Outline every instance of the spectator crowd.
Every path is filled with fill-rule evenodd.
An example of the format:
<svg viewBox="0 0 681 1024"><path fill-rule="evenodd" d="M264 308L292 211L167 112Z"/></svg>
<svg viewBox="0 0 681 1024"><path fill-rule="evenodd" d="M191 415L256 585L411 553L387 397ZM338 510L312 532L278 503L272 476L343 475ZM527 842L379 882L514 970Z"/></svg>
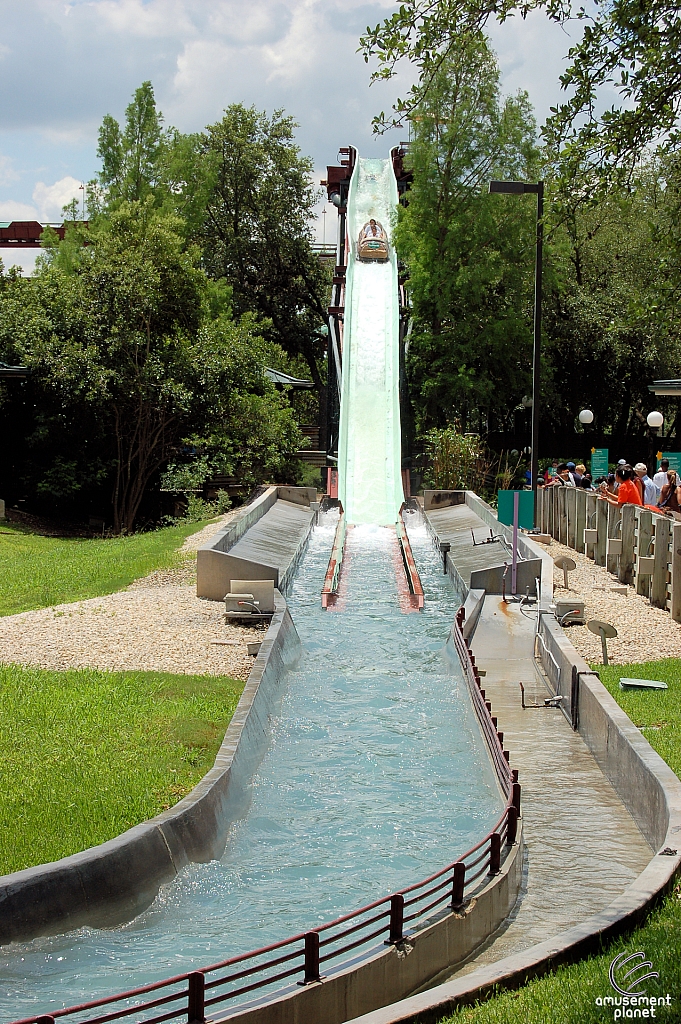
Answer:
<svg viewBox="0 0 681 1024"><path fill-rule="evenodd" d="M596 491L601 498L616 505L628 503L648 507L658 512L667 512L681 515L681 484L675 470L669 468L669 459L661 459L659 471L651 478L646 465L641 462L632 467L624 459L620 459L614 473L593 480L585 465L572 462L562 463L555 460L539 479L538 485L548 487L579 487L589 491Z"/></svg>

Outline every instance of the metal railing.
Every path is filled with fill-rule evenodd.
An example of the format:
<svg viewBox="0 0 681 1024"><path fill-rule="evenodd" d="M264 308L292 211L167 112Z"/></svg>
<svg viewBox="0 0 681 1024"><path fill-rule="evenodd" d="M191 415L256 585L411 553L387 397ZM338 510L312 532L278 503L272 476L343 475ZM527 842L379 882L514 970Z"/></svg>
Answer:
<svg viewBox="0 0 681 1024"><path fill-rule="evenodd" d="M461 632L464 614L461 608L451 634L505 801L504 809L491 831L472 848L446 866L421 881L309 931L205 967L110 996L14 1022L18 1024L54 1024L56 1020L76 1018L79 1024L103 1024L117 1019L154 1024L183 1018L189 1024L206 1021L206 1012L218 1006L230 1011L237 1008L233 1000L283 982L305 985L323 980L323 970L364 948L367 955L374 954L382 935L386 944L398 945L438 914L460 909L471 895L501 870L504 847L510 848L516 840L521 792L516 773L510 768L501 733L481 686L478 670Z"/></svg>

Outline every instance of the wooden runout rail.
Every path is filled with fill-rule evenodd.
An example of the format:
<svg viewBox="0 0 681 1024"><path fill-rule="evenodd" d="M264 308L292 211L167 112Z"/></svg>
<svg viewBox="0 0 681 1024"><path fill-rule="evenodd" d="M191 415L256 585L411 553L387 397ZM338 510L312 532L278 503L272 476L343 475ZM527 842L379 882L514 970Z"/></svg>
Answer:
<svg viewBox="0 0 681 1024"><path fill-rule="evenodd" d="M404 504L400 509L396 526L396 532L410 594L410 602L413 608L420 610L424 608L424 593L411 548L403 517Z"/></svg>
<svg viewBox="0 0 681 1024"><path fill-rule="evenodd" d="M538 507L537 524L543 532L583 553L619 577L620 582L633 585L637 593L647 597L652 605L669 611L674 621L681 622L681 521L655 512L648 508L627 504L618 507L580 488L562 487L548 487L537 492Z"/></svg>
<svg viewBox="0 0 681 1024"><path fill-rule="evenodd" d="M337 595L344 552L346 535L346 518L342 504L339 504L340 514L336 529L330 558L321 595L322 608L327 609L334 606L337 600Z"/></svg>

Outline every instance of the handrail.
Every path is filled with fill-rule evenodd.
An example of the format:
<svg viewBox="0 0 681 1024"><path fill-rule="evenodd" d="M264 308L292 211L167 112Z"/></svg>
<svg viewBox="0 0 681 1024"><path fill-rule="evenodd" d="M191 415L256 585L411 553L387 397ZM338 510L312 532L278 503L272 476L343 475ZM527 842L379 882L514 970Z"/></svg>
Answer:
<svg viewBox="0 0 681 1024"><path fill-rule="evenodd" d="M346 520L342 503L339 503L340 513L336 529L330 558L321 594L322 608L327 609L336 604L346 537Z"/></svg>
<svg viewBox="0 0 681 1024"><path fill-rule="evenodd" d="M412 607L421 610L424 606L424 592L416 566L403 517L404 502L399 511L396 527L396 532L401 554L410 595L410 602Z"/></svg>
<svg viewBox="0 0 681 1024"><path fill-rule="evenodd" d="M12 1024L54 1024L55 1020L103 1007L111 1007L110 1011L93 1017L81 1017L78 1024L97 1024L134 1017L137 1022L144 1011L182 999L178 1008L144 1020L146 1024L159 1024L163 1021L189 1017L189 1021L204 1021L206 1008L276 983L297 974L303 974L303 985L321 980L320 965L338 959L362 946L375 951L377 936L387 933L386 943L398 945L406 939L405 924L417 921L420 929L428 924L433 914L460 909L478 886L482 877L496 875L501 869L503 841L508 849L516 842L521 789L503 746L503 734L499 733L480 684L480 675L462 633L464 613L460 608L451 633L478 720L485 738L505 801L503 812L488 834L453 862L423 880L318 927L247 953L234 956L205 967L110 996L44 1014L24 1018ZM273 969L260 979L206 999L206 994L212 990ZM182 984L182 989L135 1005L121 1006L122 1002ZM369 929L368 933L320 955L320 947L327 947ZM207 974L244 964L241 969L220 977L207 979ZM277 966L302 958L302 965L276 972ZM320 934L335 930L320 941ZM405 907L415 911L405 916ZM440 879L445 882L428 888ZM347 928L334 929L351 922Z"/></svg>

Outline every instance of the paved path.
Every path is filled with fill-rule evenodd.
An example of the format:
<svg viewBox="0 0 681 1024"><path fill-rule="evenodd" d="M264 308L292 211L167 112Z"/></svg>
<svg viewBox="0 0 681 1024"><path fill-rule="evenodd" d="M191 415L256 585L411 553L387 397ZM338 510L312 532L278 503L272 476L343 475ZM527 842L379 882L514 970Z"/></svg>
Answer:
<svg viewBox="0 0 681 1024"><path fill-rule="evenodd" d="M518 769L522 792L523 827L526 850L523 890L515 910L504 930L463 968L464 973L544 940L604 908L634 880L653 855L632 818L579 735L573 732L560 709L522 709L519 682L525 683L526 703L542 703L549 692L532 659L535 620L521 613L518 605L504 605L499 596L488 596L472 644L479 667L486 672L482 682L511 756L511 765Z"/></svg>

